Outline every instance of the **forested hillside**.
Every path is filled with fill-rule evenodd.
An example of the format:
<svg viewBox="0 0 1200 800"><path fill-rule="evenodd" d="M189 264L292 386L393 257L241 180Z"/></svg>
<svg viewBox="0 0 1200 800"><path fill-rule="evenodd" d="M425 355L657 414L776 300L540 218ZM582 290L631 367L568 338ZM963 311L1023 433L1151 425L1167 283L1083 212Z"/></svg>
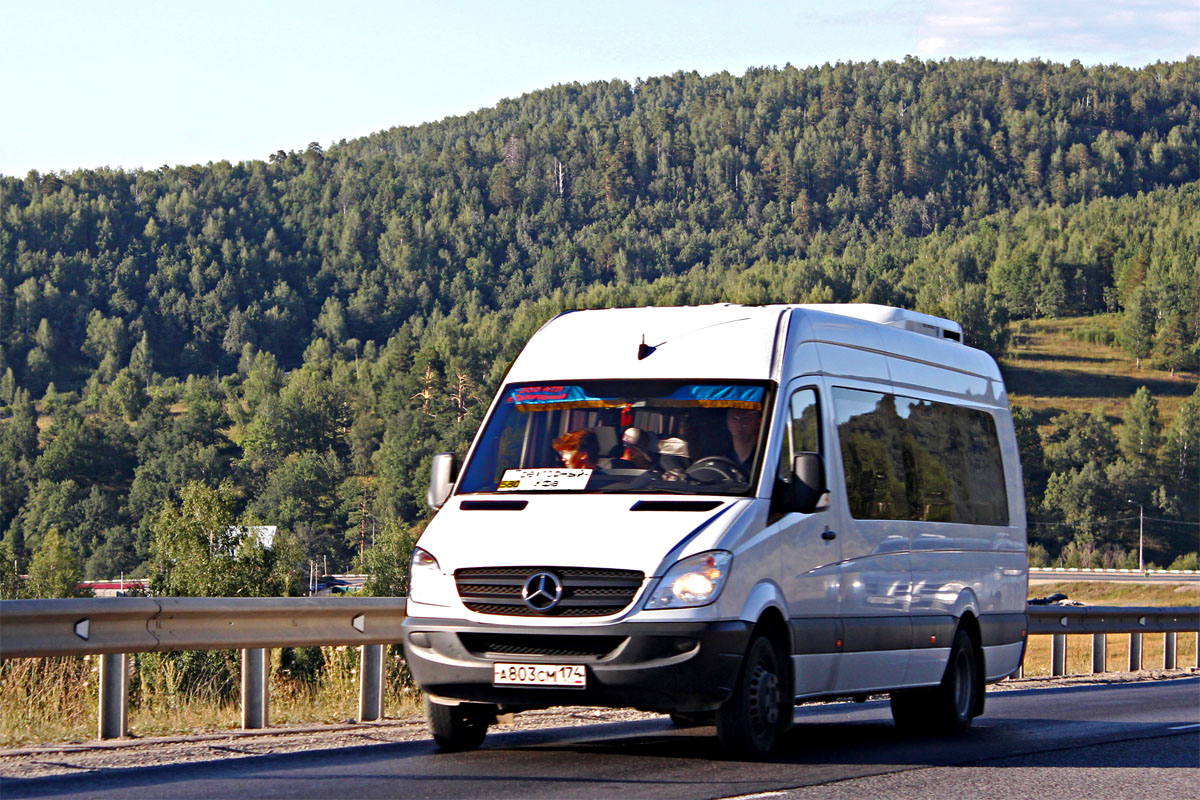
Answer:
<svg viewBox="0 0 1200 800"><path fill-rule="evenodd" d="M400 543L421 519L430 453L464 448L509 361L543 320L565 308L649 303L863 301L901 305L962 320L971 342L1001 357L1014 319L1122 313L1120 343L1132 357L1178 372L1196 369L1200 321L1200 58L1139 69L989 61L855 63L807 69L756 69L741 77L684 73L640 82L557 86L467 116L250 162L127 172L106 169L0 178L0 518L6 570L77 562L90 577L162 569L170 559L151 545L179 511L186 487L229 517L278 526L307 556L350 568L365 530ZM1084 421L1027 417L1030 508L1051 558L1065 548L1130 546L1102 521L1118 513L1113 503L1068 504L1065 485L1102 492L1096 471L1163 521L1200 520L1196 498L1199 395L1133 445L1104 415L1090 423L1115 443L1096 466L1085 444L1063 449ZM1164 524L1152 532L1152 554L1163 562L1196 548L1195 527Z"/></svg>

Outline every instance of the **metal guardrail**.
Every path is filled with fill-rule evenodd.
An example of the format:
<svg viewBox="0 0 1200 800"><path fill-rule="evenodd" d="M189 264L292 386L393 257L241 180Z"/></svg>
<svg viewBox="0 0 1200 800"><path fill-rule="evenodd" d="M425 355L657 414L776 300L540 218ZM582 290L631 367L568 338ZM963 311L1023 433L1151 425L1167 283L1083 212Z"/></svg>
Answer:
<svg viewBox="0 0 1200 800"><path fill-rule="evenodd" d="M0 601L0 658L190 650L381 644L400 641L405 605L405 598L112 598Z"/></svg>
<svg viewBox="0 0 1200 800"><path fill-rule="evenodd" d="M1107 672L1107 634L1129 634L1128 670L1133 672L1143 668L1142 652L1143 633L1160 633L1164 635L1164 669L1176 669L1178 634L1182 632L1200 632L1200 607L1118 607L1049 605L1028 607L1029 620L1028 635L1052 635L1051 676L1066 675L1066 636L1071 634L1092 636L1092 674ZM1200 669L1200 633L1198 633L1196 667Z"/></svg>
<svg viewBox="0 0 1200 800"><path fill-rule="evenodd" d="M261 728L268 724L268 648L279 647L356 645L361 652L359 720L372 721L383 716L383 645L401 642L406 598L113 598L0 601L0 658L101 654L99 739L126 736L128 713L128 653L238 648L242 653L242 727ZM1064 675L1066 634L1093 635L1093 672L1105 672L1105 635L1130 634L1130 670L1141 669L1141 638L1144 633L1165 634L1165 668L1175 668L1177 633L1200 631L1200 607L1029 606L1028 635L1053 635L1052 675Z"/></svg>
<svg viewBox="0 0 1200 800"><path fill-rule="evenodd" d="M1106 568L1049 567L1029 567L1030 576L1037 574L1060 574L1133 575L1141 575L1149 577L1194 576L1200 576L1200 570L1158 569Z"/></svg>
<svg viewBox="0 0 1200 800"><path fill-rule="evenodd" d="M401 625L405 617L405 598L164 598L112 598L0 601L0 658L65 656L100 654L99 739L119 738L128 734L129 654L140 652L228 649L241 649L242 728L254 729L269 725L269 647L357 645L360 649L359 720L372 721L383 717L383 645L402 640Z"/></svg>
<svg viewBox="0 0 1200 800"><path fill-rule="evenodd" d="M1100 634L1190 632L1200 631L1200 607L1120 607L1047 605L1028 607L1029 621L1028 634L1033 635L1056 634Z"/></svg>

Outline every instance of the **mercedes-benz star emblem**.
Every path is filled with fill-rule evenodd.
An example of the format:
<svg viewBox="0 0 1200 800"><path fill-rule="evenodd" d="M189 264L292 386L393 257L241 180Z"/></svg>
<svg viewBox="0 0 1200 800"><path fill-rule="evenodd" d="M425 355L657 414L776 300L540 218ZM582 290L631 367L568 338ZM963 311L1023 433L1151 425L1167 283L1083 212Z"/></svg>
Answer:
<svg viewBox="0 0 1200 800"><path fill-rule="evenodd" d="M525 583L522 589L522 599L530 609L540 612L546 612L554 609L563 597L563 585L558 576L549 572L539 572L532 575Z"/></svg>

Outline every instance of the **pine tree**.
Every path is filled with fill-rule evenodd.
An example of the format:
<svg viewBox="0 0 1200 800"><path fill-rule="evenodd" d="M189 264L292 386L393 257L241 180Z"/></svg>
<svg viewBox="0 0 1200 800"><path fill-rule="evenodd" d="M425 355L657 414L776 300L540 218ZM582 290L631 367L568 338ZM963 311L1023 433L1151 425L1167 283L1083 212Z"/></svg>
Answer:
<svg viewBox="0 0 1200 800"><path fill-rule="evenodd" d="M1124 421L1119 433L1118 446L1121 456L1147 476L1155 473L1155 459L1161 440L1161 423L1159 417L1157 400L1151 395L1147 387L1142 386L1135 392L1125 410Z"/></svg>
<svg viewBox="0 0 1200 800"><path fill-rule="evenodd" d="M1119 332L1119 338L1123 346L1136 360L1136 366L1140 369L1141 360L1151 354L1155 327L1155 310L1152 296L1144 286L1138 286L1131 294L1126 303L1125 313L1122 320Z"/></svg>
<svg viewBox="0 0 1200 800"><path fill-rule="evenodd" d="M1177 494L1191 496L1193 503L1196 499L1196 489L1200 482L1200 386L1181 404L1165 434L1160 453L1160 459L1167 482Z"/></svg>
<svg viewBox="0 0 1200 800"><path fill-rule="evenodd" d="M58 530L52 528L45 534L30 563L29 572L29 590L34 598L65 598L78 596L77 586L81 577L80 559L64 538L60 536Z"/></svg>

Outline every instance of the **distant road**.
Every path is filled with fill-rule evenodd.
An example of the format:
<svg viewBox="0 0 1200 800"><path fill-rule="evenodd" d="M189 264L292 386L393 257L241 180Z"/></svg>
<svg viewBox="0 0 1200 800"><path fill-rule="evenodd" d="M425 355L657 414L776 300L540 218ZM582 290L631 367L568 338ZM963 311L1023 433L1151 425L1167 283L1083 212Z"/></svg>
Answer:
<svg viewBox="0 0 1200 800"><path fill-rule="evenodd" d="M1200 574L1174 574L1159 572L1150 573L1093 571L1063 572L1053 571L1031 571L1029 575L1030 582L1117 582L1163 584L1200 583Z"/></svg>
<svg viewBox="0 0 1200 800"><path fill-rule="evenodd" d="M427 741L85 774L0 784L4 800L32 797L79 798L355 798L554 798L637 799L786 797L801 798L993 798L1067 798L1136 796L1140 799L1196 797L1200 786L1200 677L1156 682L1009 691L989 694L987 712L965 736L945 738L904 737L892 724L886 702L805 707L797 710L797 726L774 759L764 763L725 761L709 728L675 729L665 718L493 734L479 751L442 755Z"/></svg>

